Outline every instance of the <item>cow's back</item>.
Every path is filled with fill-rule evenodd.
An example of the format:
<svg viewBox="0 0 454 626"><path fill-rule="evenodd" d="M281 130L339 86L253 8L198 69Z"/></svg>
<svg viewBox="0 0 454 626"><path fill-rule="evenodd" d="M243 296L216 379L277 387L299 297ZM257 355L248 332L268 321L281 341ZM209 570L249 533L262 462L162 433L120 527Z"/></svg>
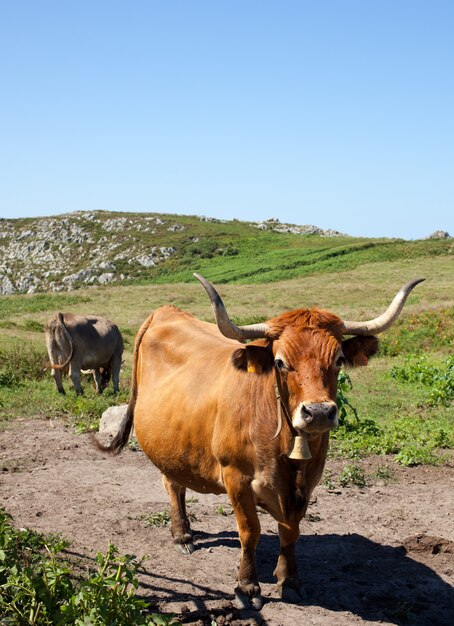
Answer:
<svg viewBox="0 0 454 626"><path fill-rule="evenodd" d="M231 415L225 412L223 397L235 388L237 374L231 365L231 354L237 342L221 336L216 326L200 321L172 306L165 306L155 312L142 338L138 354L137 375L138 392L134 413L135 431L141 447L159 469L181 484L197 491L220 493L224 491L221 475L221 460L217 453L218 447L217 443L228 432L236 436L239 432L232 432L230 421Z"/></svg>

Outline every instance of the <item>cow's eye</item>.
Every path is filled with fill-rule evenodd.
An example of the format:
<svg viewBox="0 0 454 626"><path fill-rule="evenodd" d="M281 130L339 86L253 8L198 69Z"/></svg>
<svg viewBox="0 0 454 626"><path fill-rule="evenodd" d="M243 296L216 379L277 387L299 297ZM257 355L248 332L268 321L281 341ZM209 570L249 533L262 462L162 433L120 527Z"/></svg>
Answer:
<svg viewBox="0 0 454 626"><path fill-rule="evenodd" d="M341 368L345 363L345 357L342 355L338 357L335 364L336 368Z"/></svg>
<svg viewBox="0 0 454 626"><path fill-rule="evenodd" d="M278 358L275 361L275 365L280 371L288 369L286 365L282 359Z"/></svg>

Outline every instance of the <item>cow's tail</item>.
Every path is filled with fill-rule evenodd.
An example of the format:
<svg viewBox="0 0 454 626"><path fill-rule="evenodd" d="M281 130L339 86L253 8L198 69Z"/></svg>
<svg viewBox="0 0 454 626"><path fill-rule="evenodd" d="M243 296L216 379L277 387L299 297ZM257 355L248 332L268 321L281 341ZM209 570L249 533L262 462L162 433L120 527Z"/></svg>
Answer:
<svg viewBox="0 0 454 626"><path fill-rule="evenodd" d="M45 369L49 369L62 370L67 367L71 360L73 356L74 352L74 345L70 334L65 324L64 320L64 316L60 311L56 315L57 322L60 326L69 344L70 348L70 353L64 363L60 364L54 364L50 361L45 365Z"/></svg>
<svg viewBox="0 0 454 626"><path fill-rule="evenodd" d="M112 440L109 445L104 445L99 442L93 434L93 441L96 447L102 451L112 454L119 454L127 443L133 426L135 405L137 398L137 391L138 387L137 380L137 369L139 349L142 341L143 336L152 322L152 314L142 325L137 334L134 347L129 401L125 415L120 426L119 430Z"/></svg>

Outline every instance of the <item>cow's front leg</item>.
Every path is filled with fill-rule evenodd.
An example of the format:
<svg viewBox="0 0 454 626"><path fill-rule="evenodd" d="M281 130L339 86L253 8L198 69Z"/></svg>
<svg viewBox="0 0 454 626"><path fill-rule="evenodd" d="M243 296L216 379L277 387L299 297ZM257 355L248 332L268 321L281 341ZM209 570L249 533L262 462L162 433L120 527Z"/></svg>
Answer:
<svg viewBox="0 0 454 626"><path fill-rule="evenodd" d="M280 543L280 551L276 568L273 574L277 577L278 583L278 589L281 596L284 601L292 603L300 603L306 599L306 594L298 577L296 560L295 555L295 544L299 537L299 523L294 522L289 524L278 524Z"/></svg>
<svg viewBox="0 0 454 626"><path fill-rule="evenodd" d="M229 467L224 469L223 476L225 486L235 513L242 550L238 578L238 584L235 589L236 603L237 607L241 609L252 608L258 610L263 606L263 601L255 567L255 552L260 536L260 524L257 514L249 477L244 476L240 471L234 468Z"/></svg>
<svg viewBox="0 0 454 626"><path fill-rule="evenodd" d="M190 554L194 551L193 536L186 510L185 497L186 489L162 473L162 480L168 494L171 508L171 531L173 538L175 544L183 554Z"/></svg>

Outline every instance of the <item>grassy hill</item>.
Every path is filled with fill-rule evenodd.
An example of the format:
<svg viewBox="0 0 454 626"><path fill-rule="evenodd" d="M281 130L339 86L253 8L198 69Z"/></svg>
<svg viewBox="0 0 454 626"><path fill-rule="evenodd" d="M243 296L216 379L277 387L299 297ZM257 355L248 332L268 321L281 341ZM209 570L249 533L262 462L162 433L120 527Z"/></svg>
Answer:
<svg viewBox="0 0 454 626"><path fill-rule="evenodd" d="M0 220L0 294L71 291L89 285L124 284L159 284L191 281L194 270L208 275L218 283L268 283L317 274L339 272L358 268L365 264L451 255L454 245L452 239L431 239L415 241L380 239L354 238L309 226L290 225L271 220L262 223L212 220L196 216L180 216L163 214L114 213L103 211L72 213L57 217L33 219Z"/></svg>

